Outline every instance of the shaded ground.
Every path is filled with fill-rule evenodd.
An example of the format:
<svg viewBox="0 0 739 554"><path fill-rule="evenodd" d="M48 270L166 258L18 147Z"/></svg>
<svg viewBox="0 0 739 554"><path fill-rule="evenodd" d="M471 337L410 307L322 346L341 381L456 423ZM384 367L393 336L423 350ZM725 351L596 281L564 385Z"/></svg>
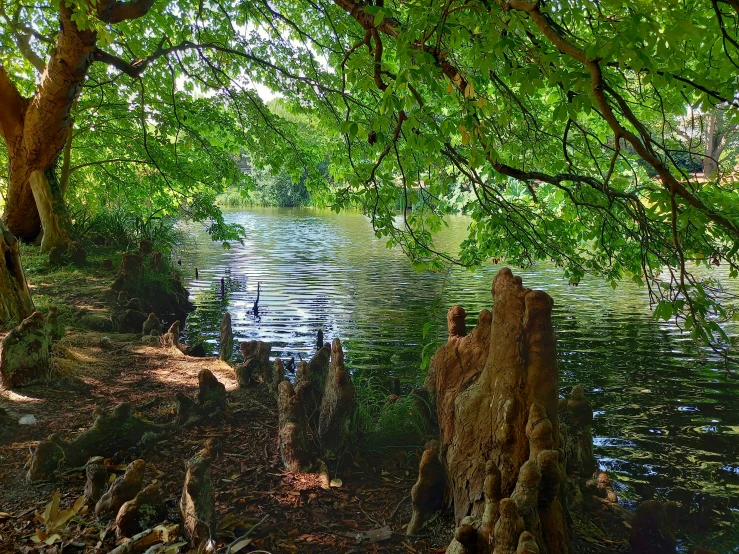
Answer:
<svg viewBox="0 0 739 554"><path fill-rule="evenodd" d="M340 479L340 485L325 491L318 486L318 476L289 474L281 465L276 447L277 417L274 398L263 388L238 389L231 367L215 359L187 357L175 350L143 346L137 336L92 331L84 327L90 315L105 321L118 298L109 288L114 272L106 272L93 260L92 267L84 272L63 270L30 276L37 307L48 307L52 298L59 303L60 318L68 325L67 334L53 350L54 378L50 382L12 391L0 390L0 407L7 409L13 422L32 414L35 425L14 424L0 431L0 552L61 552L61 542L51 547L39 547L29 539L39 526L33 511L42 511L56 489L62 493L62 506L69 506L82 494L85 482L84 468L69 468L54 481L29 484L24 479L30 448L53 432L68 440L91 425L97 410L110 410L121 401L129 402L139 414L159 424L173 421L177 391L193 396L197 390L197 374L203 367L210 369L227 388L230 414L223 422L189 429L175 429L144 450L121 452L108 461L109 472L122 473L126 463L141 457L147 462L146 482L159 481L165 495L170 521L179 522L178 503L184 481L185 463L209 439L216 439L218 453L212 467L218 513L222 516L219 547L259 525L250 534L254 541L240 552L383 552L442 553L452 537L453 523L448 516L438 517L420 537L406 537L403 530L410 517L409 492L416 478L419 452L399 450L380 453L358 449L346 454L338 465L330 467L331 477ZM110 522L96 522L90 513L74 517L63 539L64 552L109 552L117 543ZM606 515L586 523L575 520L578 537L576 553L625 552L624 526ZM378 530L380 540L372 541L364 533ZM601 538L605 529L618 540L606 541ZM111 340L104 349L100 341L105 335Z"/></svg>
<svg viewBox="0 0 739 554"><path fill-rule="evenodd" d="M237 390L231 367L215 359L189 358L174 351L141 346L133 335L110 335L113 350L104 350L97 345L103 334L86 331L72 331L55 348L56 361L63 378L50 384L0 392L0 403L16 421L23 415L34 415L36 425L15 425L0 436L0 504L2 511L19 517L9 517L0 522L1 552L19 552L34 544L27 538L39 525L33 521L33 509L41 510L58 488L69 505L82 493L85 481L83 469L68 470L56 481L32 484L23 480L30 447L53 432L69 439L91 425L96 408L108 410L121 401L129 401L141 415L160 424L174 419L174 396L177 391L192 395L197 391L197 372L206 366L228 387L231 417L222 423L184 430L180 428L146 450L126 452L113 462L124 463L141 456L147 462L150 477L156 478L164 490L171 520L178 521L177 507L185 472L184 462L197 452L208 438L216 438L219 453L212 467L217 493L218 513L229 516L230 529L224 529L224 538L231 532L241 533L268 514L256 535L255 545L274 552L391 552L405 547L409 552L423 551L399 534L381 544L361 545L351 535L387 525L399 532L408 515L408 502L402 502L413 484L416 459L403 455L379 463L365 458L347 459L337 474L343 486L322 491L315 476L284 473L276 451L277 420L273 397L262 388ZM85 515L73 525L68 537L90 549L97 544L102 528ZM104 541L108 548L115 543Z"/></svg>

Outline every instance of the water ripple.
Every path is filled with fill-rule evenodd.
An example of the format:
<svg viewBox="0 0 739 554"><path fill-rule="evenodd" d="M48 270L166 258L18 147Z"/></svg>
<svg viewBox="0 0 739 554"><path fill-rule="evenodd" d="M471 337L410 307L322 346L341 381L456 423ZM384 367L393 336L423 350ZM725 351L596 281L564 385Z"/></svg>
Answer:
<svg viewBox="0 0 739 554"><path fill-rule="evenodd" d="M434 321L434 337L445 341L445 314L449 306L460 303L468 310L468 328L475 324L479 310L491 307L490 285L497 268L492 265L473 272L454 269L448 275L415 272L400 251L386 249L384 240L375 240L366 218L358 214L335 214L304 210L264 210L228 212L225 219L245 226L247 240L224 251L195 226L178 254L196 310L188 320L188 333L216 345L221 315L230 310L237 339L259 339L273 343L273 356L308 358L313 352L318 329L323 329L327 340L338 335L344 343L347 363L358 379L369 378L389 386L392 376L401 376L406 391L424 379L418 365L425 340L422 331L425 322ZM726 525L730 520L727 509L738 509L739 472L735 463L739 456L739 383L726 379L720 357L683 336L670 322L653 322L645 291L626 281L616 290L594 278L571 288L559 269L542 264L519 271L526 286L545 289L555 300L553 318L557 338L562 394L575 384L583 384L597 413L594 425L595 449L602 467L610 471L626 501L658 496L679 501L689 511L720 511ZM438 241L447 249L463 238L467 222L462 218L452 218L449 232ZM261 319L250 314L259 283ZM441 297L442 307L434 311L434 299Z"/></svg>

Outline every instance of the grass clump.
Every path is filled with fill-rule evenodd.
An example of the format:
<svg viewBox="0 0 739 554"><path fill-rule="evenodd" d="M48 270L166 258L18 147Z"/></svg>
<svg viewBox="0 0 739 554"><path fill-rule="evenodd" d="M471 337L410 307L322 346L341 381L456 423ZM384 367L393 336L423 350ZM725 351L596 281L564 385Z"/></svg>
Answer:
<svg viewBox="0 0 739 554"><path fill-rule="evenodd" d="M361 438L362 447L372 450L387 448L413 448L423 446L427 433L427 419L428 407L423 399L413 394L401 396L395 402L389 399L390 392L376 383L371 377L356 381L357 408L352 421L352 434Z"/></svg>
<svg viewBox="0 0 739 554"><path fill-rule="evenodd" d="M147 215L132 213L121 208L113 208L93 214L83 211L72 215L71 222L70 236L83 243L87 242L100 246L114 246L123 251L135 249L141 240L150 240L158 250L168 252L173 244L177 243L182 237L182 232L176 228L176 217L162 216L157 211Z"/></svg>

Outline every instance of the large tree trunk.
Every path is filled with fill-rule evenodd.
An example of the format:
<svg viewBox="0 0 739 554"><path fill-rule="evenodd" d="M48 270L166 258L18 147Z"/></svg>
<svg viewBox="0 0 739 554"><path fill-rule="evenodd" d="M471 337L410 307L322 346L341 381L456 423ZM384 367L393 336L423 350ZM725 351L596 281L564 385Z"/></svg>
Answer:
<svg viewBox="0 0 739 554"><path fill-rule="evenodd" d="M73 127L70 127L70 135L66 142L63 150L61 174L60 177L60 188L62 197L64 196L69 185L71 173L71 154L73 138Z"/></svg>
<svg viewBox="0 0 739 554"><path fill-rule="evenodd" d="M59 32L35 93L30 100L22 96L8 74L4 66L0 63L0 135L5 143L9 159L8 184L4 222L0 231L0 317L19 319L31 312L33 308L20 264L15 237L31 242L39 235L42 221L46 230L43 247L48 248L66 242L65 224L66 220L61 187L55 182L51 187L42 173L53 168L58 157L71 135L71 111L78 98L96 49L97 35L94 24L80 30L73 18L72 4L63 2L59 4ZM131 0L125 3L112 0L98 0L96 4L97 18L106 25L143 17L152 7L155 0ZM36 56L34 65L41 70L42 63ZM36 175L33 187L30 180L32 174Z"/></svg>
<svg viewBox="0 0 739 554"><path fill-rule="evenodd" d="M37 209L41 219L43 234L41 245L41 252L47 252L53 247L66 248L69 242L68 231L68 217L61 189L52 170L45 172L37 170L31 173L29 181Z"/></svg>
<svg viewBox="0 0 739 554"><path fill-rule="evenodd" d="M12 101L0 122L0 129L6 142L10 164L8 193L4 218L6 225L20 240L32 241L39 235L44 214L39 213L30 181L31 175L36 170L43 172L52 169L69 136L71 128L71 109L79 95L81 87L93 58L97 37L95 32L90 30L80 31L72 19L72 9L63 3L60 12L60 31L57 36L55 45L36 92L30 101L21 97L4 70L0 70L0 97ZM60 204L55 200L46 203L53 210ZM55 197L42 191L44 201ZM57 233L52 227L52 236Z"/></svg>
<svg viewBox="0 0 739 554"><path fill-rule="evenodd" d="M35 240L41 230L41 222L29 181L31 171L30 166L23 143L23 121L26 117L22 117L20 124L20 134L7 141L9 164L9 180L5 210L3 218L9 230L19 239L28 242Z"/></svg>
<svg viewBox="0 0 739 554"><path fill-rule="evenodd" d="M450 340L435 354L427 387L435 394L442 442L441 459L445 466L458 528L457 538L450 546L450 552L515 552L519 541L535 540L542 553L568 554L570 530L561 485L565 475L564 454L561 449L558 416L558 380L554 334L551 322L552 299L544 292L523 288L521 280L505 267L495 277L492 290L495 301L491 325L489 311L481 312L478 328L467 336L464 326L464 309L452 308L449 318Z"/></svg>
<svg viewBox="0 0 739 554"><path fill-rule="evenodd" d="M35 310L26 282L21 264L17 240L0 219L0 320L18 322L31 314Z"/></svg>

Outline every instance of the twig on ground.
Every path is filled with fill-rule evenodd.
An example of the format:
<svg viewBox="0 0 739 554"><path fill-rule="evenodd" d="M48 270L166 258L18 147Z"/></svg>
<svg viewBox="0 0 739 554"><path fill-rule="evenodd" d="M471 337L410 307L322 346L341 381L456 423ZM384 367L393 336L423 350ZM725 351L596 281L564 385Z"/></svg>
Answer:
<svg viewBox="0 0 739 554"><path fill-rule="evenodd" d="M396 506L389 519L392 521L392 520L398 511L401 506L406 500L410 498L410 495L405 495L401 500Z"/></svg>
<svg viewBox="0 0 739 554"><path fill-rule="evenodd" d="M249 457L245 455L235 453L225 452L222 454L227 457L232 457L248 459Z"/></svg>
<svg viewBox="0 0 739 554"><path fill-rule="evenodd" d="M269 514L266 514L260 521L255 524L243 535L229 544L225 550L225 554L231 554L232 549L240 543L248 539L249 537L255 530L258 527L268 518ZM266 552L264 551L256 551L259 552Z"/></svg>

